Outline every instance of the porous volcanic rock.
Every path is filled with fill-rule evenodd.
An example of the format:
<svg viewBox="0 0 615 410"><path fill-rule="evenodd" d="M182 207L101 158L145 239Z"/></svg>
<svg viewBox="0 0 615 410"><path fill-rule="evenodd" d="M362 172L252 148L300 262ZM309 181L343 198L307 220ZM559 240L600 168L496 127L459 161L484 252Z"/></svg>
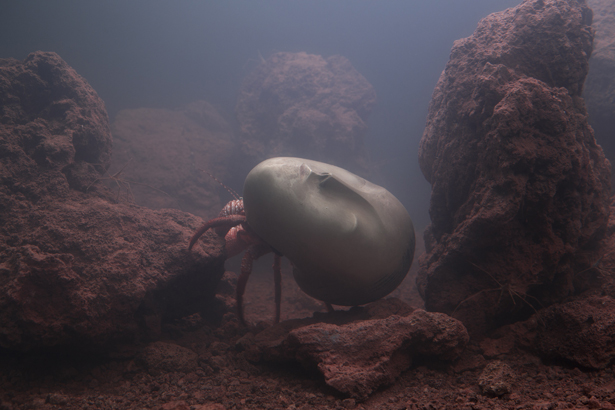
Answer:
<svg viewBox="0 0 615 410"><path fill-rule="evenodd" d="M73 188L84 188L98 172L106 170L109 165L112 141L109 131L108 117L103 102L87 82L54 53L36 52L29 55L23 62L13 59L0 59L0 122L3 136L0 154L3 161L2 177L4 186L11 177L21 176L25 184L20 190L21 194L31 197L28 186L33 183L40 191L38 172L32 172L26 179L24 173L35 166L64 173ZM20 165L18 170L5 164L11 161ZM27 156L29 163L23 163L23 155ZM55 184L51 184L46 193L50 193Z"/></svg>
<svg viewBox="0 0 615 410"><path fill-rule="evenodd" d="M615 300L609 296L590 296L592 297L554 305L540 311L535 317L536 329L536 335L533 346L542 357L550 359L564 359L587 368L600 369L605 368L615 361Z"/></svg>
<svg viewBox="0 0 615 410"><path fill-rule="evenodd" d="M223 274L223 243L213 235L191 254L187 254L187 244L192 232L202 221L192 215L173 210L155 211L127 204L114 204L111 193L103 189L92 191L87 189L108 167L112 140L104 104L93 89L55 53L34 52L22 62L12 59L0 60L0 310L0 347L23 350L57 347L102 348L116 342L132 342L142 336L151 337L160 332L161 323L190 313L212 300L217 279Z"/></svg>
<svg viewBox="0 0 615 410"><path fill-rule="evenodd" d="M502 337L496 341L486 338L480 343L486 357L488 351L497 351L497 345L506 345L508 350L511 343L526 350L536 353L546 360L563 360L585 368L596 369L603 369L615 362L615 275L611 274L615 271L615 199L611 205L611 211L606 234L598 247L601 251L588 261L590 267L576 273L573 279L573 284L581 293L539 311L527 320L504 327L496 332Z"/></svg>
<svg viewBox="0 0 615 410"><path fill-rule="evenodd" d="M382 313L383 309L392 309L403 314L386 315L382 318L373 318L358 320L344 312L335 316L322 317L323 321L319 321L315 318L287 321L259 333L254 340L261 356L252 352L252 357L259 358L269 361L298 361L308 368L316 366L323 375L327 384L356 399L365 399L379 387L393 383L400 374L411 366L414 357L420 356L449 361L458 358L469 340L468 332L460 322L444 314L426 312L420 309L405 312L394 298L368 305L365 315L369 317L376 312Z"/></svg>
<svg viewBox="0 0 615 410"><path fill-rule="evenodd" d="M189 349L173 343L164 342L160 341L156 341L145 347L139 354L136 359L137 362L148 370L151 374L155 374L165 372L182 372L186 373L197 370L198 364L198 354Z"/></svg>
<svg viewBox="0 0 615 410"><path fill-rule="evenodd" d="M597 246L607 224L610 198L610 165L594 138L581 95L592 45L591 10L577 0L532 0L502 12L492 14L481 21L471 37L456 41L449 61L437 84L430 106L426 128L420 144L419 161L423 173L432 186L430 210L432 222L425 234L426 252L421 258L417 283L428 310L448 313L461 320L472 334L479 334L491 328L529 316L542 306L547 306L579 291L574 285L574 274L588 268L600 252Z"/></svg>
<svg viewBox="0 0 615 410"><path fill-rule="evenodd" d="M589 71L585 85L584 96L588 109L590 123L595 132L596 139L603 148L608 159L612 162L615 158L615 0L588 0L588 5L593 9L593 21L592 26L595 31L592 56L589 61Z"/></svg>
<svg viewBox="0 0 615 410"><path fill-rule="evenodd" d="M484 395L499 397L512 392L512 386L515 380L515 376L513 370L504 362L498 360L490 362L483 370L479 378L479 387Z"/></svg>
<svg viewBox="0 0 615 410"><path fill-rule="evenodd" d="M107 179L107 184L124 202L133 200L136 204L153 209L170 208L179 209L208 219L217 216L225 202L233 198L228 192L222 192L226 200L221 201L218 193L223 189L208 173L230 185L236 160L233 155L236 146L230 125L211 104L204 101L197 101L175 110L152 108L130 109L119 111L112 125L114 146L109 176L121 171L118 182ZM240 181L246 176L242 175Z"/></svg>
<svg viewBox="0 0 615 410"><path fill-rule="evenodd" d="M337 55L326 58L301 52L297 53L280 52L274 54L256 67L246 78L241 88L236 107L236 113L240 128L241 145L243 153L247 156L250 167L267 158L279 156L297 156L334 164L364 176L368 172L367 156L364 144L368 117L376 100L375 91L366 79L354 69L348 59Z"/></svg>

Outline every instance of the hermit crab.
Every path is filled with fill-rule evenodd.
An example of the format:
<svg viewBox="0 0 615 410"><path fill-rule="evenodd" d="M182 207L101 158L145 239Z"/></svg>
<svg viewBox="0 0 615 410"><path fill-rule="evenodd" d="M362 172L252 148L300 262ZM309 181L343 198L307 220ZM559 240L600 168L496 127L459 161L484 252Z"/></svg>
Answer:
<svg viewBox="0 0 615 410"><path fill-rule="evenodd" d="M306 159L287 157L278 157L263 161L250 171L244 183L243 199L237 198L226 205L217 218L208 221L191 237L189 250L207 230L214 228L218 234L225 236L227 257L235 256L245 249L236 291L239 320L245 324L243 316L243 294L254 260L269 252L274 252L275 303L276 307L275 323L279 322L281 294L280 256L288 257L293 267L293 276L304 293L324 302L331 310L331 305L352 306L370 303L387 295L395 289L405 277L413 260L415 241L413 224L405 208L389 191L337 166Z"/></svg>

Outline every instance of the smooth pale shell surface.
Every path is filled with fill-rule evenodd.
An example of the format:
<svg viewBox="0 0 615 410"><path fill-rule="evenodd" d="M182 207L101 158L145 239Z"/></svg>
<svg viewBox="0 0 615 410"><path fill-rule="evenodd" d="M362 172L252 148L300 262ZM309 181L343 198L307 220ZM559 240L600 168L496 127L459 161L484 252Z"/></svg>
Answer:
<svg viewBox="0 0 615 410"><path fill-rule="evenodd" d="M414 229L410 217L401 203L387 190L339 167L307 159L280 157L266 160L255 167L246 178L244 186L244 206L248 223L267 243L290 260L294 266L294 276L301 289L314 298L336 305L352 306L369 303L385 296L395 289L406 276L413 259L415 243Z"/></svg>

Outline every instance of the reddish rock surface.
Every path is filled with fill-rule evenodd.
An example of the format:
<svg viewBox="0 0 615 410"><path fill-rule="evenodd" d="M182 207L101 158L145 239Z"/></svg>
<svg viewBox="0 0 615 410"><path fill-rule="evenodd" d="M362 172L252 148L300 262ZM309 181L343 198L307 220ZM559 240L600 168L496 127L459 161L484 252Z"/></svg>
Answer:
<svg viewBox="0 0 615 410"><path fill-rule="evenodd" d="M479 342L485 357L493 358L511 352L515 346L538 354L547 361L573 364L585 368L602 369L615 364L615 353L613 349L615 337L615 257L615 204L613 202L606 236L599 245L601 253L592 260L589 268L578 272L573 279L575 288L582 290L579 295L568 298L564 302L555 304L540 310L526 321L506 326L496 331L492 338L486 338Z"/></svg>
<svg viewBox="0 0 615 410"><path fill-rule="evenodd" d="M230 126L212 105L204 101L197 101L175 110L146 108L123 110L118 113L112 125L114 145L109 176L121 171L118 181L105 179L107 186L116 193L120 201L131 202L153 209L168 208L179 209L208 219L217 216L225 203L232 198L207 172L230 185L236 160L232 153L236 146ZM223 192L223 201L219 197L218 192Z"/></svg>
<svg viewBox="0 0 615 410"><path fill-rule="evenodd" d="M106 346L113 342L134 342L143 337L156 337L165 322L193 313L212 300L219 277L223 274L222 242L214 238L191 255L186 250L189 237L202 221L191 215L171 210L157 212L134 206L113 203L104 189L96 193L86 190L109 165L111 138L105 106L93 89L55 53L35 52L21 62L12 59L0 61L0 96L2 100L0 120L0 267L0 347L20 350L63 347L82 349Z"/></svg>
<svg viewBox="0 0 615 410"><path fill-rule="evenodd" d="M595 296L586 299L582 299L552 306L539 312L536 316L537 332L535 347L542 357L568 360L586 368L602 369L611 364L615 358L615 300L608 296L599 297Z"/></svg>
<svg viewBox="0 0 615 410"><path fill-rule="evenodd" d="M198 367L198 355L191 350L173 343L158 341L150 344L143 349L136 358L136 362L145 368L149 373L154 374L173 372L179 372L188 373L196 371Z"/></svg>
<svg viewBox="0 0 615 410"><path fill-rule="evenodd" d="M302 365L253 363L250 348L264 331L266 325L244 328L238 325L234 314L227 314L218 327L205 326L195 331L178 331L172 340L151 343L133 358L113 359L44 355L17 356L0 354L0 402L5 408L78 409L90 408L223 409L268 408L272 409L315 408L334 410L353 409L383 409L390 410L436 408L467 409L550 408L555 409L578 408L595 408L612 409L615 404L613 367L594 371L585 371L565 363L543 364L540 359L515 345L498 349L494 348L498 339L494 339L487 351L472 340L453 366L419 356L414 358L412 367L401 373L392 385L380 388L363 401L341 393L326 385L320 372L307 370ZM268 313L260 319L271 320L271 301L262 291L250 305L254 311L263 306ZM254 274L248 288L271 287L269 269ZM396 312L398 305L378 307L380 314ZM294 307L286 305L285 312L288 317L296 318ZM501 392L500 386L510 391L494 398L491 392ZM503 369L507 372L484 372L488 364L490 369ZM321 322L328 316L323 314L314 319ZM368 315L368 306L362 309L365 319ZM285 278L293 275L288 270Z"/></svg>
<svg viewBox="0 0 615 410"><path fill-rule="evenodd" d="M341 56L322 57L301 52L297 53L276 53L260 64L247 76L241 88L236 107L237 120L239 124L242 150L248 158L250 167L267 158L279 156L296 156L331 163L364 176L368 170L367 157L364 145L364 136L367 130L367 120L376 99L375 91L366 79L354 69L349 61Z"/></svg>
<svg viewBox="0 0 615 410"><path fill-rule="evenodd" d="M479 378L479 386L484 394L488 396L499 397L512 392L514 383L516 378L513 370L504 362L497 360L496 361L490 362L483 370Z"/></svg>
<svg viewBox="0 0 615 410"><path fill-rule="evenodd" d="M271 361L298 361L309 369L316 366L323 375L328 385L355 398L364 400L378 388L384 385L392 384L400 374L411 366L413 358L418 356L429 357L435 360L453 360L459 357L468 342L468 334L460 322L445 315L406 308L389 300L369 304L367 315L383 310L375 305L384 305L384 310L388 311L384 318L355 321L350 323L314 323L314 320L308 319L278 325L258 334L255 345L261 350L261 356ZM341 313L342 322L347 314ZM406 316L399 316L394 312L400 312Z"/></svg>
<svg viewBox="0 0 615 410"><path fill-rule="evenodd" d="M4 187L12 182L19 183L18 187L11 185L20 194L34 200L41 194L54 193L60 182L57 178L67 179L72 187L79 189L89 183L96 172L106 170L109 165L112 141L109 131L108 117L103 103L92 88L73 70L54 53L35 52L28 56L23 62L13 59L3 59L0 63L0 123L2 127L2 177ZM37 167L50 171L48 175L40 176ZM49 179L49 187L40 187ZM43 192L31 193L34 188ZM19 176L23 181L12 181Z"/></svg>
<svg viewBox="0 0 615 410"><path fill-rule="evenodd" d="M455 42L450 59L434 91L425 132L421 141L419 158L422 171L432 186L430 211L432 223L425 233L426 253L421 259L417 283L428 310L448 313L461 320L472 334L478 335L503 324L528 317L537 310L583 290L575 287L574 275L587 269L600 255L598 244L605 230L609 213L610 191L610 165L594 138L580 94L587 73L592 41L591 12L583 3L573 0L527 1L516 7L484 18L472 36Z"/></svg>
<svg viewBox="0 0 615 410"><path fill-rule="evenodd" d="M615 409L615 378L612 366L602 370L586 371L564 363L545 364L528 350L520 350L520 344L507 343L514 338L510 333L495 335L489 344L478 344L472 340L453 366L415 356L411 368L401 373L392 385L379 388L364 401L349 397L326 385L320 372L306 370L302 365L254 363L251 348L262 333L274 328L262 323L255 327L240 327L234 314L226 314L219 326L202 326L195 330L176 329L171 340L155 342L141 349L135 357L103 359L91 356L35 355L0 354L0 404L7 409L33 408L38 409L136 408L167 409L211 409L222 410L256 408L282 409L295 408L390 410L433 408L468 409L579 408ZM248 284L247 312L251 312L251 322L271 321L273 309L273 282L269 261L262 270L255 271ZM357 314L363 318L385 317L389 314L405 315L402 304L379 301L376 308L368 305ZM304 317L307 306L283 303L283 313L287 319ZM480 382L491 381L493 386L505 386L510 392L498 397L492 397L488 390L482 391ZM511 380L505 373L482 372L486 366L495 362L507 364L515 380ZM290 268L284 267L284 295L291 295L296 289ZM313 320L322 322L328 315L320 314ZM407 301L408 293L401 296Z"/></svg>
<svg viewBox="0 0 615 410"><path fill-rule="evenodd" d="M603 148L607 157L612 163L615 159L615 3L611 0L588 0L588 5L593 9L593 21L592 26L595 31L595 35L592 55L589 62L589 73L585 84L584 95L587 105L590 123L595 131L597 141Z"/></svg>

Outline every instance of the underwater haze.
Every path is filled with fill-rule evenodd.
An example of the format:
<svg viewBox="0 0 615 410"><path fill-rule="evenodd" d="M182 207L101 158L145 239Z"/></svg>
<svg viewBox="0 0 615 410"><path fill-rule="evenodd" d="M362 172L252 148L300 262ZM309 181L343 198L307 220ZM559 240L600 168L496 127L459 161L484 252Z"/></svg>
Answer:
<svg viewBox="0 0 615 410"><path fill-rule="evenodd" d="M324 56L343 55L373 86L377 94L377 104L369 119L369 131L365 141L372 161L378 167L374 183L385 186L405 204L420 233L429 222L428 214L430 189L418 167L418 147L425 123L429 101L435 85L448 59L454 40L471 35L480 19L491 13L519 4L521 0L475 0L371 1L344 0L328 1L163 1L159 0L51 1L5 0L0 7L0 58L15 58L22 60L30 53L38 50L55 52L89 82L105 102L111 122L120 110L139 107L173 108L198 100L205 100L215 105L232 119L238 92L244 78L260 60L276 52L305 52Z"/></svg>

